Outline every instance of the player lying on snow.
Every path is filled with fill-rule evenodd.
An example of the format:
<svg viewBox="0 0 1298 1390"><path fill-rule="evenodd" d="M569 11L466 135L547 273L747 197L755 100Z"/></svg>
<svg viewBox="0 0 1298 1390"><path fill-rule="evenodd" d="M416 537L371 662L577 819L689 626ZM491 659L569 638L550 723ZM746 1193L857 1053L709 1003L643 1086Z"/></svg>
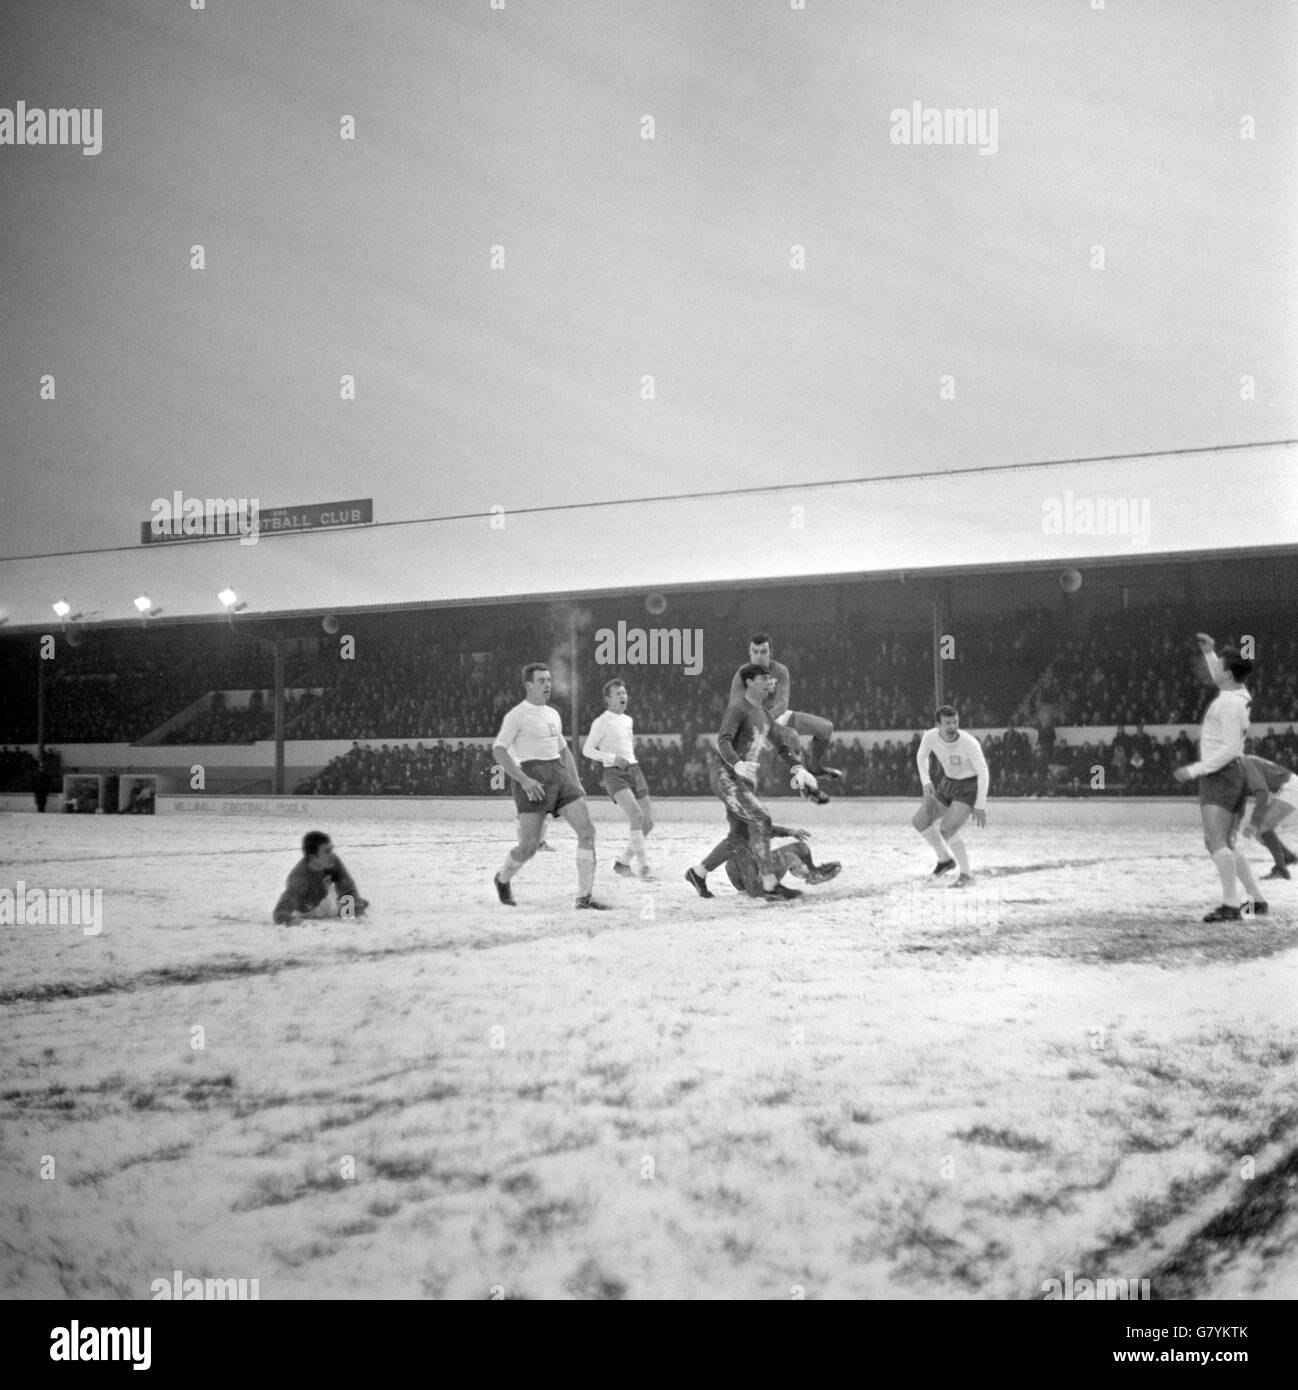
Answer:
<svg viewBox="0 0 1298 1390"><path fill-rule="evenodd" d="M368 906L368 901L359 896L356 884L334 851L330 837L322 831L307 832L302 841L303 857L290 873L284 890L274 909L273 919L276 924L290 925L297 921L336 918L359 918Z"/></svg>
<svg viewBox="0 0 1298 1390"><path fill-rule="evenodd" d="M770 845L770 863L779 887L785 887L780 881L787 872L813 885L831 880L841 872L841 864L834 860L817 866L805 842L811 833L803 828L788 828L772 824L769 832L772 839L794 837L789 845ZM747 837L747 826L743 824L742 835L738 826L735 835L724 842L730 849L724 864L727 875L735 888L751 897L763 897L760 869ZM785 888L785 892L798 895L801 891ZM714 896L708 891L702 896Z"/></svg>

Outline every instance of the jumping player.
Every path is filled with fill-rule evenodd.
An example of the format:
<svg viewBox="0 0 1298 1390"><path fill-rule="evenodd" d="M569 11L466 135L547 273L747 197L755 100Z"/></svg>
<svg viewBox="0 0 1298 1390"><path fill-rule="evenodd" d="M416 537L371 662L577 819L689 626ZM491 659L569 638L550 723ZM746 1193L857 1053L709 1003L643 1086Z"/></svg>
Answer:
<svg viewBox="0 0 1298 1390"><path fill-rule="evenodd" d="M1242 829L1243 838L1257 837L1271 852L1274 863L1273 868L1263 879L1291 879L1287 862L1293 862L1291 854L1275 830L1298 806L1298 779L1290 769L1256 755L1245 755L1242 760L1246 780L1254 798L1253 813L1249 824Z"/></svg>
<svg viewBox="0 0 1298 1390"><path fill-rule="evenodd" d="M912 820L912 825L935 850L939 860L932 874L937 879L958 865L960 873L952 886L961 887L973 884L967 849L959 832L971 814L978 829L986 825L986 802L989 786L989 768L978 740L958 728L959 715L953 706L943 706L936 711L937 725L923 735L917 753L917 764L925 801Z"/></svg>
<svg viewBox="0 0 1298 1390"><path fill-rule="evenodd" d="M324 832L317 830L305 833L301 846L303 857L288 876L285 888L273 911L273 922L288 926L297 921L331 918L360 918L369 904L360 896L354 881L334 851L330 837Z"/></svg>
<svg viewBox="0 0 1298 1390"><path fill-rule="evenodd" d="M1172 774L1179 783L1199 778L1199 798L1205 845L1219 874L1222 890L1222 904L1204 916L1204 922L1239 921L1242 914L1237 879L1251 900L1254 915L1266 915L1268 910L1246 858L1235 849L1235 833L1246 804L1248 789L1242 758L1249 725L1251 696L1243 684L1254 664L1229 647L1218 657L1212 637L1200 632L1195 635L1218 693L1205 713L1201 729L1198 761L1176 768Z"/></svg>
<svg viewBox="0 0 1298 1390"><path fill-rule="evenodd" d="M563 738L561 716L548 705L552 687L551 673L545 664L533 662L522 668L526 698L507 712L492 750L495 761L514 781L513 794L518 816L518 840L493 880L501 904L516 906L509 881L536 852L545 815L564 817L577 833L578 909L604 909L607 905L592 899L595 864L595 833L572 753Z"/></svg>
<svg viewBox="0 0 1298 1390"><path fill-rule="evenodd" d="M833 732L832 722L820 716L790 710L791 677L787 666L772 659L772 643L769 634L761 632L751 635L749 643L749 662L759 665L774 677L772 692L766 699L765 708L772 719L797 735L810 735L812 739L811 774L817 778L838 779L842 777L841 770L827 766L825 762ZM732 705L745 698L741 667L732 680L730 699ZM822 795L817 801L828 801L829 797Z"/></svg>
<svg viewBox="0 0 1298 1390"><path fill-rule="evenodd" d="M761 753L769 744L793 770L792 785L801 792L816 792L816 778L805 768L798 740L771 719L763 704L775 685L776 676L758 663L749 663L739 671L745 696L729 705L717 736L718 759L710 774L710 786L726 807L730 831L726 844L732 847L746 843L756 862L762 898L777 900L799 897L799 892L780 885L771 860L770 840L772 817L755 792ZM704 861L686 870L685 878L702 898L712 896L706 884L706 873L729 858L729 849L718 858L719 845Z"/></svg>
<svg viewBox="0 0 1298 1390"><path fill-rule="evenodd" d="M629 823L629 837L626 849L614 860L613 871L623 877L632 876L632 859L640 863L639 877L646 879L653 877L647 859L645 839L653 827L652 810L648 786L634 753L633 719L625 713L629 695L623 681L613 678L602 687L607 710L595 719L583 747L584 756L600 764L603 770L602 780L605 790L626 815Z"/></svg>

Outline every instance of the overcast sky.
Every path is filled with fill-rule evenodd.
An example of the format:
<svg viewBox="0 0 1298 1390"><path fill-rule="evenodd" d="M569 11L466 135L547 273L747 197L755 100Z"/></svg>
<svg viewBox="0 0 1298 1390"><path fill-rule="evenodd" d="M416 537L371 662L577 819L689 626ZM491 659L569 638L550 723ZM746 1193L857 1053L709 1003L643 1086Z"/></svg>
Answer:
<svg viewBox="0 0 1298 1390"><path fill-rule="evenodd" d="M5 4L0 105L102 107L102 150L0 146L0 556L134 543L155 496L257 496L263 506L373 496L376 520L1294 436L1297 371L1295 5L1184 0L1024 0L1018 3L727 0L483 0L212 0L203 12L150 0ZM894 144L892 112L914 104L996 112L997 147ZM341 374L356 374L357 401L339 401ZM56 377L56 400L38 399L45 372ZM192 244L205 247L207 269L188 268ZM342 116L355 116L356 140L339 139Z"/></svg>

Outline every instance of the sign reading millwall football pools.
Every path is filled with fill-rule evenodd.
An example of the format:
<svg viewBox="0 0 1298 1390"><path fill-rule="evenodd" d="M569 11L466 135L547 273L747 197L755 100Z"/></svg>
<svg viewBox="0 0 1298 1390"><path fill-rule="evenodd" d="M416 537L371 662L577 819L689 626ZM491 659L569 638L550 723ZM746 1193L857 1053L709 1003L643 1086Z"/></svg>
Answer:
<svg viewBox="0 0 1298 1390"><path fill-rule="evenodd" d="M373 499L355 499L346 501L271 508L262 508L257 498L207 498L187 497L177 490L170 498L156 498L150 506L151 518L141 524L141 543L146 544L239 536L244 544L255 543L261 536L362 525L373 522Z"/></svg>

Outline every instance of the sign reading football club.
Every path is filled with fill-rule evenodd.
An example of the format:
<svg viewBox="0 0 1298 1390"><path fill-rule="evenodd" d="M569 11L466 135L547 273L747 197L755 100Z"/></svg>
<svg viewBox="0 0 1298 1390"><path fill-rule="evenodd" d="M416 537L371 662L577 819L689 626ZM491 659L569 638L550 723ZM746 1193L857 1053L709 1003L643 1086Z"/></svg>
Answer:
<svg viewBox="0 0 1298 1390"><path fill-rule="evenodd" d="M373 523L373 499L356 499L345 501L270 508L262 508L257 498L207 498L187 497L177 490L170 498L156 498L150 506L151 518L141 523L141 543L145 544L239 537L242 544L253 544L263 536L339 528Z"/></svg>

